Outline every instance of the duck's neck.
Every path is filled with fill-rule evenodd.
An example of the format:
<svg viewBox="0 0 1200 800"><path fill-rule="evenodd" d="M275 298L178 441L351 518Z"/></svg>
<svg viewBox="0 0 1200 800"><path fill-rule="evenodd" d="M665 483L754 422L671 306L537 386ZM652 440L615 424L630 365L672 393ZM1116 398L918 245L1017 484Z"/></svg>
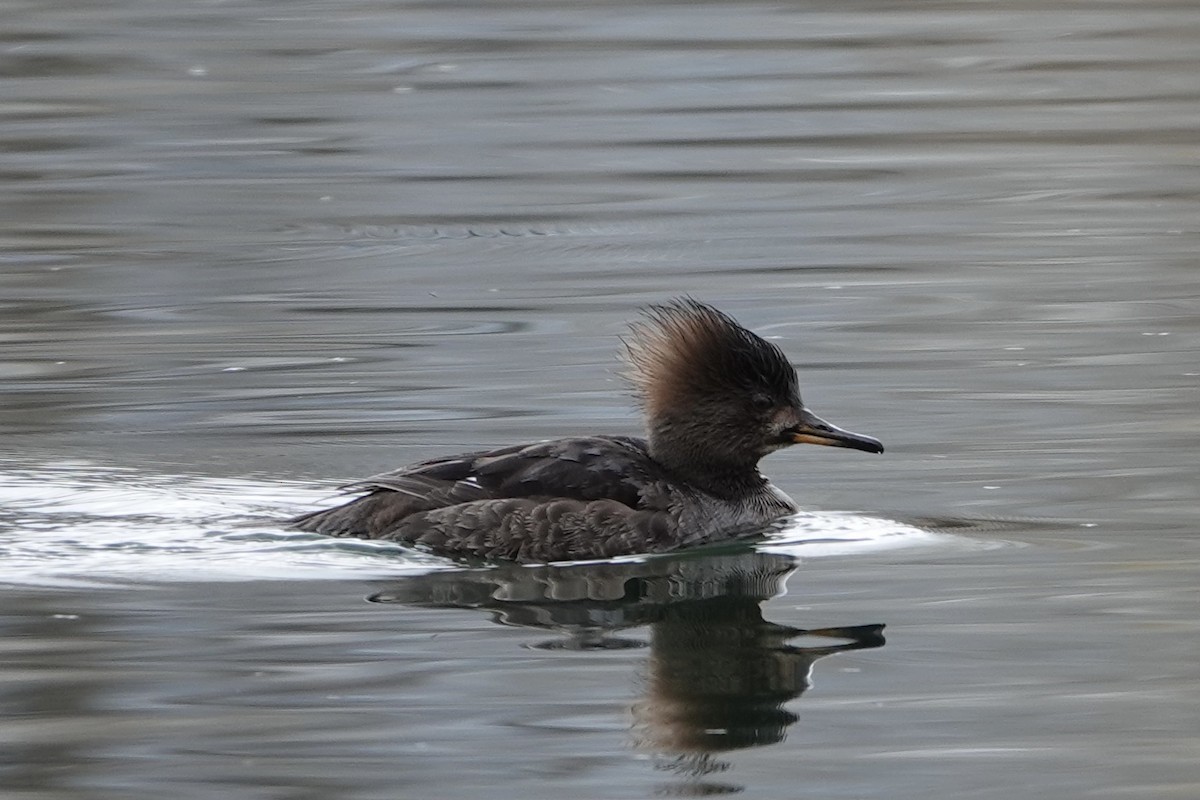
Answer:
<svg viewBox="0 0 1200 800"><path fill-rule="evenodd" d="M757 457L742 457L720 451L710 437L694 435L689 436L673 435L674 430L650 429L648 440L650 456L677 478L718 497L734 500L747 498L763 491L768 482L757 469Z"/></svg>

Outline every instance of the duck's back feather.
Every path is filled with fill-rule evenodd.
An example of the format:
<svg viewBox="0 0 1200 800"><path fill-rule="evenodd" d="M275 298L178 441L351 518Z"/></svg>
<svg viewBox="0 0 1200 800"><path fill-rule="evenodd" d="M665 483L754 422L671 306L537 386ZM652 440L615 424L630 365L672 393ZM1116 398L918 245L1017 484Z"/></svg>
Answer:
<svg viewBox="0 0 1200 800"><path fill-rule="evenodd" d="M293 527L322 534L396 540L448 554L535 561L609 557L616 554L667 549L677 524L677 507L668 483L661 479L661 468L650 459L644 439L596 436L561 439L426 461L345 486L346 491L367 493L343 505L307 514L292 521Z"/></svg>

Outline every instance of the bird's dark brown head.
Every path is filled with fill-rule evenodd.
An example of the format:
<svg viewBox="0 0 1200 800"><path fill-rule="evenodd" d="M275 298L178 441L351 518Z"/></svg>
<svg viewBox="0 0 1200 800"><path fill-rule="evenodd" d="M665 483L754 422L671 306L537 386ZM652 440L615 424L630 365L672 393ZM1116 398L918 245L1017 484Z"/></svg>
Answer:
<svg viewBox="0 0 1200 800"><path fill-rule="evenodd" d="M626 341L626 374L645 413L651 452L658 461L685 473L703 472L720 481L739 473L757 475L755 464L766 454L794 443L814 443L882 453L882 445L876 440L836 428L813 415L802 405L795 371L785 354L776 346L743 327L725 313L688 297L645 308L643 320L632 324Z"/></svg>

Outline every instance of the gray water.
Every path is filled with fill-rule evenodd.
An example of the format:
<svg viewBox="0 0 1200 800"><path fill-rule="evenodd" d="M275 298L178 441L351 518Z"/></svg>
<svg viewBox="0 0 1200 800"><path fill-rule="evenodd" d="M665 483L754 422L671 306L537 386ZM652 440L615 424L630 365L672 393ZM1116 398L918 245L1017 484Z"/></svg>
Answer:
<svg viewBox="0 0 1200 800"><path fill-rule="evenodd" d="M37 2L0 5L0 797L9 798L633 798L737 793L752 798L1192 798L1200 795L1200 687L1196 520L1200 505L1200 7L1193 3L842 3ZM836 423L883 439L884 456L798 447L764 461L764 470L807 509L754 546L611 564L467 570L390 545L329 540L282 530L277 521L328 500L334 485L411 461L481 446L585 432L636 433L639 423L614 367L617 338L641 305L684 293L712 302L778 343L797 363L807 404Z"/></svg>

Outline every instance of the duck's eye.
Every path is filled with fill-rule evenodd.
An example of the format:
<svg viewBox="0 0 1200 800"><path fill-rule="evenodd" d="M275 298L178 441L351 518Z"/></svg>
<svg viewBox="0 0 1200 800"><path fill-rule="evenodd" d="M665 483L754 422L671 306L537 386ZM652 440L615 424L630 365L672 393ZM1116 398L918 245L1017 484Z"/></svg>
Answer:
<svg viewBox="0 0 1200 800"><path fill-rule="evenodd" d="M766 411L772 408L774 403L770 396L762 393L757 393L752 396L751 401L754 409L758 411Z"/></svg>

